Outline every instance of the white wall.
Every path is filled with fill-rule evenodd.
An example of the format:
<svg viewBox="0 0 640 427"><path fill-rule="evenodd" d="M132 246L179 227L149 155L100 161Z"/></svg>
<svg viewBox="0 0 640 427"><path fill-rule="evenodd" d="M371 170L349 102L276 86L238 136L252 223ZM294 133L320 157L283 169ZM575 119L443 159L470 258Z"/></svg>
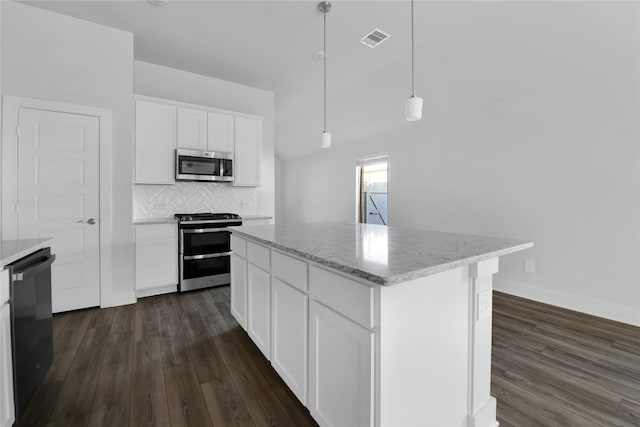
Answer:
<svg viewBox="0 0 640 427"><path fill-rule="evenodd" d="M355 221L355 162L358 157L384 152L389 152L389 224L396 226L535 240L533 249L503 258L495 287L503 291L640 326L640 105L640 37L619 45L616 53L605 52L606 45L580 45L580 39L575 39L576 49L562 53L565 57L580 56L581 68L561 70L572 78L552 78L548 85L523 86L510 96L461 99L445 111L426 110L422 122L413 123L307 157L282 161L282 222L335 221ZM599 27L632 25L630 33L640 35L636 15L619 15L617 21L597 23ZM523 273L524 259L536 260L537 272ZM603 58L613 54L621 60L603 67ZM380 104L396 101L381 99ZM317 140L299 142L317 144ZM475 67L469 64L470 76ZM334 118L334 122L349 118Z"/></svg>
<svg viewBox="0 0 640 427"><path fill-rule="evenodd" d="M126 32L21 4L2 1L2 84L3 94L27 97L110 109L113 115L112 180L113 236L112 257L114 302L130 301L133 294L133 280L134 274L133 255L132 202L132 146L133 124L132 98L133 88L133 35Z"/></svg>
<svg viewBox="0 0 640 427"><path fill-rule="evenodd" d="M140 61L135 61L135 94L143 95L257 115L265 117L263 124L263 145L261 186L255 189L255 198L256 202L251 213L263 215L274 216L275 212L275 203L274 192L275 188L274 165L274 94L271 92L201 75ZM243 199L247 189L232 188L231 192L236 194L239 200ZM240 206L233 211L241 211ZM198 186L204 186L209 185L205 183Z"/></svg>

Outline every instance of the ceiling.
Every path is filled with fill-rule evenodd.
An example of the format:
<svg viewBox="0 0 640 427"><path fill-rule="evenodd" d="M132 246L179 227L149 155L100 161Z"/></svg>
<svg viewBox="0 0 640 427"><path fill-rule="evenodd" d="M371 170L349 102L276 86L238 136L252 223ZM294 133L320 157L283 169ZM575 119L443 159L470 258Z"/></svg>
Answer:
<svg viewBox="0 0 640 427"><path fill-rule="evenodd" d="M607 73L607 68L631 60L620 53L620 46L638 42L637 4L590 2L498 2L416 1L416 93L425 99L424 120L408 125L404 120L404 99L410 95L410 10L408 1L357 1L335 0L327 18L328 130L333 133L335 146L403 126L428 126L429 119L470 100L509 96L540 87L548 87L587 73ZM128 31L134 34L136 59L202 74L276 92L276 152L280 158L291 158L317 152L322 126L322 63L312 60L312 53L322 49L322 14L316 9L317 1L204 1L170 0L166 6L156 6L145 0L137 1L24 1L35 6ZM362 46L357 40L376 27L392 35L375 50Z"/></svg>

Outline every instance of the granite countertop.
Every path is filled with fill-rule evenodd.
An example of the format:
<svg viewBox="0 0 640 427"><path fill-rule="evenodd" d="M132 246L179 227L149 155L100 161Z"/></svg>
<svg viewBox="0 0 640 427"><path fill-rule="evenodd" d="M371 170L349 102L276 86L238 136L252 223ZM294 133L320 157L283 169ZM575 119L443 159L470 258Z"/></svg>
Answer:
<svg viewBox="0 0 640 427"><path fill-rule="evenodd" d="M177 223L177 220L173 217L170 217L166 218L151 218L137 219L133 220L133 224L135 225L154 224Z"/></svg>
<svg viewBox="0 0 640 427"><path fill-rule="evenodd" d="M38 250L51 245L53 239L49 238L35 238L32 239L4 240L0 241L0 268L4 268L5 266L14 262Z"/></svg>
<svg viewBox="0 0 640 427"><path fill-rule="evenodd" d="M526 249L533 246L533 242L527 241L432 231L408 229L369 224L341 223L308 223L302 224L251 225L231 228L234 234L253 240L340 271L380 285L392 285Z"/></svg>

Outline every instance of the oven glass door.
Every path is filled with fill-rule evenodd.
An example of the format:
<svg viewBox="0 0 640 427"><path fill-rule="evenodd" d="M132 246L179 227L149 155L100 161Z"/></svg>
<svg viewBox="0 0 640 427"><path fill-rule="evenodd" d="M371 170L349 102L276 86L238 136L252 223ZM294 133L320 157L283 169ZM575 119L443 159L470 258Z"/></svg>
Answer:
<svg viewBox="0 0 640 427"><path fill-rule="evenodd" d="M231 232L225 229L215 228L203 228L201 229L186 229L182 230L182 249L181 253L187 256L217 254L230 251L230 236Z"/></svg>
<svg viewBox="0 0 640 427"><path fill-rule="evenodd" d="M217 158L194 157L190 156L179 155L177 165L179 175L212 176L221 176L221 169L225 160Z"/></svg>
<svg viewBox="0 0 640 427"><path fill-rule="evenodd" d="M187 255L183 259L183 279L186 280L209 276L213 276L225 274L228 274L230 270L230 256L225 255L215 257L199 259L188 259Z"/></svg>

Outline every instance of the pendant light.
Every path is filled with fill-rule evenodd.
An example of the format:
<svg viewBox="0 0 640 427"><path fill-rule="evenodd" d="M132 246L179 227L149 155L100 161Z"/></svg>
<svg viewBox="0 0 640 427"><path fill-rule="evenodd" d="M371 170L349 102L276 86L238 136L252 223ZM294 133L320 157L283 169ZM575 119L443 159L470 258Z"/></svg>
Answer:
<svg viewBox="0 0 640 427"><path fill-rule="evenodd" d="M405 107L405 115L407 121L416 121L421 120L422 116L423 99L419 97L415 96L415 76L414 53L414 0L411 0L411 63L412 85L412 95L406 100Z"/></svg>
<svg viewBox="0 0 640 427"><path fill-rule="evenodd" d="M327 133L326 126L327 109L326 106L327 102L326 87L327 80L326 63L327 54L326 47L326 15L331 9L331 3L327 1L323 1L318 4L318 8L323 14L323 45L324 43L323 52L323 83L324 93L323 97L324 101L323 124L323 131L321 135L321 148L331 148L331 133Z"/></svg>

